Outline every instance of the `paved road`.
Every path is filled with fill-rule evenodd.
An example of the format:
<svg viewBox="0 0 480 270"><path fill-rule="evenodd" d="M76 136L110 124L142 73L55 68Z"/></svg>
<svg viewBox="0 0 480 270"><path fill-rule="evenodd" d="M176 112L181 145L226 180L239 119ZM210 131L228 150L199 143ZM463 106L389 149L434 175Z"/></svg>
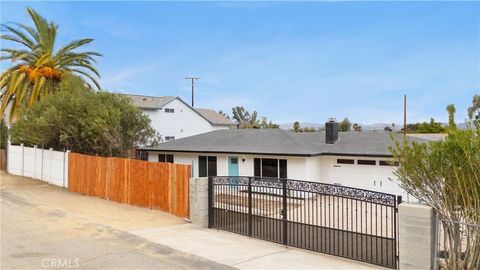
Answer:
<svg viewBox="0 0 480 270"><path fill-rule="evenodd" d="M181 219L159 211L139 208L67 192L63 189L30 179L8 175L0 171L1 227L1 269L54 269L63 268L98 269L234 269L228 266L216 263L207 259L171 248L128 233L128 231L162 227L186 223Z"/></svg>

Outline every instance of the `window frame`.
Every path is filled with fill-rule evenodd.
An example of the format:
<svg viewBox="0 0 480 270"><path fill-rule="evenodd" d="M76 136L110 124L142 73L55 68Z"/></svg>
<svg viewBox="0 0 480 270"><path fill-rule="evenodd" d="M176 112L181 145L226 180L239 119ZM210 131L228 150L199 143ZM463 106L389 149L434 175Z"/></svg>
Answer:
<svg viewBox="0 0 480 270"><path fill-rule="evenodd" d="M283 179L287 179L288 177L288 159L274 158L254 158L254 176L257 177L269 177ZM264 176L263 173L263 160L265 159L272 160L276 160L277 162L277 175L276 177L268 176Z"/></svg>
<svg viewBox="0 0 480 270"><path fill-rule="evenodd" d="M198 175L199 177L203 177L218 176L218 160L217 156L198 156ZM214 170L213 169L210 164L213 164L214 162L215 166ZM214 171L214 173L210 172Z"/></svg>
<svg viewBox="0 0 480 270"><path fill-rule="evenodd" d="M172 154L161 153L159 154L158 155L158 162L169 163L174 163L174 155Z"/></svg>
<svg viewBox="0 0 480 270"><path fill-rule="evenodd" d="M375 160L362 159L358 159L357 161L357 165L374 166L378 165L377 164L377 161Z"/></svg>
<svg viewBox="0 0 480 270"><path fill-rule="evenodd" d="M170 141L175 140L175 136L165 136L165 141Z"/></svg>
<svg viewBox="0 0 480 270"><path fill-rule="evenodd" d="M336 164L349 165L355 165L355 159L338 158L336 160Z"/></svg>
<svg viewBox="0 0 480 270"><path fill-rule="evenodd" d="M399 166L399 163L395 161L391 160L393 161L383 160L379 160L379 166Z"/></svg>

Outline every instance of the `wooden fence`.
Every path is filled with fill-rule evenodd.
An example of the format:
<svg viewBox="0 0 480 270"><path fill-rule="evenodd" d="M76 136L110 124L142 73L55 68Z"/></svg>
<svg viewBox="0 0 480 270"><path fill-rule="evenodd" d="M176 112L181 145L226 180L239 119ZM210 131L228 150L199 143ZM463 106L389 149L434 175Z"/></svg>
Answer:
<svg viewBox="0 0 480 270"><path fill-rule="evenodd" d="M6 150L4 149L0 149L0 170L5 170L6 168Z"/></svg>
<svg viewBox="0 0 480 270"><path fill-rule="evenodd" d="M143 207L162 210L173 214L180 217L187 217L189 204L188 200L189 196L188 183L190 177L191 165L173 164L169 163L151 162L121 158L109 158L84 155L73 153L69 153L68 162L68 190L86 195L99 197L118 202Z"/></svg>

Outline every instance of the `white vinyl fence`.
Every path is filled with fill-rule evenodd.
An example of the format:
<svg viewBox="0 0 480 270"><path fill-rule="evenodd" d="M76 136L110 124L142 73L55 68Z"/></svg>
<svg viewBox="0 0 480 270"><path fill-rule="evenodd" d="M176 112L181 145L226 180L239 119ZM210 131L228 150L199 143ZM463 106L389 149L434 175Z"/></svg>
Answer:
<svg viewBox="0 0 480 270"><path fill-rule="evenodd" d="M10 145L9 143L7 154L7 170L10 174L34 178L45 181L51 184L63 187L68 187L68 151L63 152L61 151L55 151L52 149L44 149L36 147L26 147L22 145Z"/></svg>

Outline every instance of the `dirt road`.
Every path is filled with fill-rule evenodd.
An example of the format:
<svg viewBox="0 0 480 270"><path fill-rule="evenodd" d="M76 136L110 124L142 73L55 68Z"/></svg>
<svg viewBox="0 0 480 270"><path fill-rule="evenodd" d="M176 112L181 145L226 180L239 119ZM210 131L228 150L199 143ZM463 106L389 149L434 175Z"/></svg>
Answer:
<svg viewBox="0 0 480 270"><path fill-rule="evenodd" d="M40 181L9 175L0 170L1 220L1 269L116 269L229 269L229 267L206 259L151 242L132 234L127 231L159 227L186 223L182 219L160 211L140 208L67 192L65 189L49 185Z"/></svg>

